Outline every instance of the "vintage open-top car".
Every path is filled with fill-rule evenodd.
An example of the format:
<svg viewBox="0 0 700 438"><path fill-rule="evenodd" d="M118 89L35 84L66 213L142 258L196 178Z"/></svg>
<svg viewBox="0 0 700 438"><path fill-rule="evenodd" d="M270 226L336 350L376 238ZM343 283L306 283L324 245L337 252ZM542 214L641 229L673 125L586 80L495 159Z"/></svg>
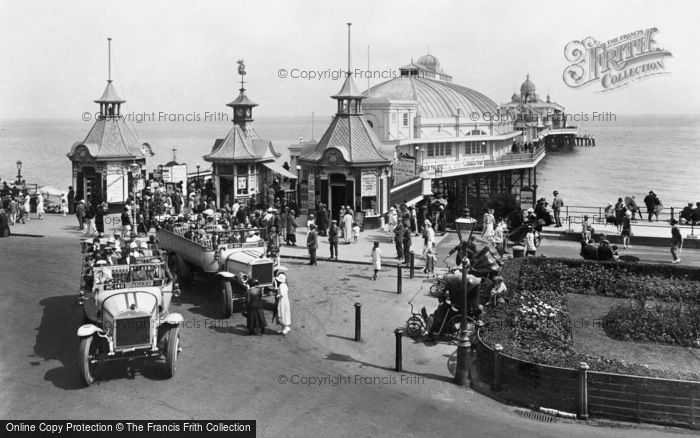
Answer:
<svg viewBox="0 0 700 438"><path fill-rule="evenodd" d="M184 225L176 226L171 229L158 229L157 234L161 247L168 252L168 263L178 280L183 282L194 270L210 276L213 280L220 299L223 318L229 318L234 312L234 303L245 300L245 284L250 279L255 279L260 287L269 292L276 288L275 278L278 272L285 271L284 267L278 265L274 259L267 257L267 230L263 228L236 229L223 231L196 229L191 228L190 223Z"/></svg>
<svg viewBox="0 0 700 438"><path fill-rule="evenodd" d="M101 362L148 357L153 358L165 357L165 375L172 378L176 369L176 363L180 349L180 328L183 318L180 314L168 312L172 296L180 294L165 262L155 249L155 256L129 257L128 264L112 264L89 253L84 256L79 302L83 305L85 323L76 331L80 341L79 361L81 379L88 386L94 382L97 365Z"/></svg>

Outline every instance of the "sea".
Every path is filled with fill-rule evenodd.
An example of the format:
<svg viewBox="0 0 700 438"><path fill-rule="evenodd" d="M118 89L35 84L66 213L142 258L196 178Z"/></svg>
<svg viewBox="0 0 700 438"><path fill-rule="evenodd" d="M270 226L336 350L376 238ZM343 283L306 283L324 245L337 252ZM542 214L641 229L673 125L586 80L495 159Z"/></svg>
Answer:
<svg viewBox="0 0 700 438"><path fill-rule="evenodd" d="M537 170L538 197L551 199L553 190L557 190L568 206L604 206L620 197L635 195L640 202L650 190L654 191L666 207L680 207L700 201L700 115L621 115L617 114L598 121L590 120L577 123L580 134L595 137L596 146L548 151ZM16 161L22 160L22 174L27 182L64 190L71 184L71 164L66 155L74 142L84 140L93 123L77 120L37 119L33 120L0 120L0 180L13 180L17 172ZM142 142L148 142L156 155L147 161L149 171L175 158L178 162L188 164L188 171L195 171L197 163L204 170L210 167L201 157L210 152L215 139L224 137L230 128L230 120L200 122L144 122L131 124ZM259 137L271 139L283 162L289 160L288 146L302 139L320 138L331 117L317 117L313 125L310 117L259 117L253 124Z"/></svg>

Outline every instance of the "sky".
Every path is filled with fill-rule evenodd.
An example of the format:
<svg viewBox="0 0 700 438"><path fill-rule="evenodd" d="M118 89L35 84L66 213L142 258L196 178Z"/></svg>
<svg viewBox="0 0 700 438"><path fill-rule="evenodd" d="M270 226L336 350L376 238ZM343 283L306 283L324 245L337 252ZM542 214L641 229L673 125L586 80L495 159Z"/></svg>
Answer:
<svg viewBox="0 0 700 438"><path fill-rule="evenodd" d="M438 0L429 2L409 0L395 1L199 1L0 1L0 119L48 118L79 119L82 113L98 109L93 101L101 95L107 80L107 36L112 38L112 77L119 94L128 101L122 112L184 114L230 112L225 105L237 96L239 85L236 60L245 59L248 96L259 104L256 116L333 115L335 106L329 96L338 91L343 80L279 78L280 69L298 72L346 69L347 62L347 22L352 22L352 67L366 68L369 60L371 70L390 72L428 52L438 57L445 72L454 76L454 82L480 91L498 103L507 102L529 73L541 97L548 94L570 112L609 112L617 114L663 114L700 113L700 59L695 19L700 15L699 1L535 1L531 2ZM565 86L561 74L570 63L564 58L564 47L571 41L592 37L601 41L649 27L657 27L656 44L672 53L666 60L666 74L649 78L608 93L596 93L593 87L574 89ZM366 89L366 79L356 81L362 90ZM384 80L372 79L372 86Z"/></svg>

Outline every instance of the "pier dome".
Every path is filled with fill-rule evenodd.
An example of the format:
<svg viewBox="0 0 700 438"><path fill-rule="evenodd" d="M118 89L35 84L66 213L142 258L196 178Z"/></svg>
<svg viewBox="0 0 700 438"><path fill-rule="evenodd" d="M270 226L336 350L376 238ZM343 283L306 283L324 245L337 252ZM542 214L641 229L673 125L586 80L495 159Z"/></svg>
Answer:
<svg viewBox="0 0 700 438"><path fill-rule="evenodd" d="M418 110L418 115L428 118L440 118L453 117L459 113L464 116L476 113L481 116L495 114L497 109L497 104L485 95L470 88L449 82L425 77L402 74L400 77L390 80L370 88L368 102L380 99L394 101L412 101L417 102Z"/></svg>
<svg viewBox="0 0 700 438"><path fill-rule="evenodd" d="M529 73L526 77L526 79L520 87L521 95L531 94L535 93L536 90L535 85L530 79Z"/></svg>
<svg viewBox="0 0 700 438"><path fill-rule="evenodd" d="M427 54L420 57L416 62L416 63L425 67L429 70L436 72L441 72L440 64L439 60L435 56L430 54Z"/></svg>

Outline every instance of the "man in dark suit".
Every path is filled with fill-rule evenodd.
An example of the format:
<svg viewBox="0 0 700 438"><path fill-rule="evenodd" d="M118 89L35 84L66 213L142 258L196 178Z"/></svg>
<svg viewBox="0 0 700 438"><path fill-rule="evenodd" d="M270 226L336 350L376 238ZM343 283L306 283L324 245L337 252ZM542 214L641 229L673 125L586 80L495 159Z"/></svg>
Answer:
<svg viewBox="0 0 700 438"><path fill-rule="evenodd" d="M309 227L309 232L307 238L307 247L309 252L310 260L309 265L317 265L316 253L318 248L318 238L315 225L311 224Z"/></svg>

